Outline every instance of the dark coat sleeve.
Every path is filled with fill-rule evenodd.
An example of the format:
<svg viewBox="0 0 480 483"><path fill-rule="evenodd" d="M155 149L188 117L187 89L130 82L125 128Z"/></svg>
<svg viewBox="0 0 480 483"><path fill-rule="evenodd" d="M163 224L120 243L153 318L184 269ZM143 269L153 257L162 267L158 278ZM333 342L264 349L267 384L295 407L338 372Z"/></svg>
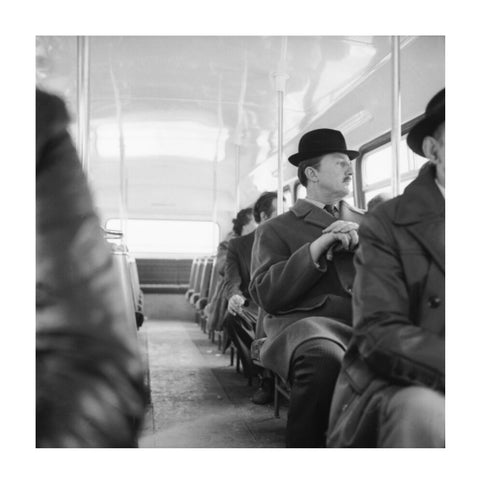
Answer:
<svg viewBox="0 0 480 483"><path fill-rule="evenodd" d="M243 296L241 289L240 289L242 281L240 270L240 262L236 244L232 242L235 238L228 243L225 265L225 296L228 301L233 295L239 295Z"/></svg>
<svg viewBox="0 0 480 483"><path fill-rule="evenodd" d="M133 446L142 420L144 407L143 370L134 328L129 325L120 287L110 251L104 239L87 184L67 129L66 109L60 99L43 93L37 93L36 257L36 435L38 447L108 447Z"/></svg>
<svg viewBox="0 0 480 483"><path fill-rule="evenodd" d="M252 253L251 271L252 279L249 288L252 299L270 315L285 310L291 310L304 295L305 291L311 288L326 272L327 268L326 261L322 258L318 268L312 259L308 242L292 253L286 243L279 235L271 223L267 223L257 228Z"/></svg>
<svg viewBox="0 0 480 483"><path fill-rule="evenodd" d="M219 274L223 277L225 274L225 268L227 249L229 241L225 240L219 244L217 248L216 261L216 268Z"/></svg>
<svg viewBox="0 0 480 483"><path fill-rule="evenodd" d="M390 222L381 218L375 213L368 216L360 228L360 246L355 258L356 276L354 286L354 341L361 356L374 372L390 380L396 381L400 384L415 384L428 386L440 390L444 390L444 337L422 327L421 321L413 322L410 317L413 312L409 295L410 288L407 283Z"/></svg>

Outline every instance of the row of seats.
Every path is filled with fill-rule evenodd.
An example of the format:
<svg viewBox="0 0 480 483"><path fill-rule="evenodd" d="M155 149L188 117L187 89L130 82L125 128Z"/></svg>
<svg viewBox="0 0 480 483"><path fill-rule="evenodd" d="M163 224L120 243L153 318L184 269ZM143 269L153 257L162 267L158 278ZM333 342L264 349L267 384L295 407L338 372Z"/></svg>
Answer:
<svg viewBox="0 0 480 483"><path fill-rule="evenodd" d="M217 258L214 256L195 257L192 263L189 281L189 287L185 294L186 299L195 311L195 321L204 333L208 334L209 339L214 343L217 339L218 349L222 350L222 344L226 336L222 330L217 326L209 324L207 328L207 317L206 308L211 303L221 279L220 275L216 269L216 264ZM287 382L283 380L278 376L274 374L274 413L275 417L279 418L280 398L283 397L289 402L290 393L290 389ZM254 341L251 348L253 364L263 370L263 367L260 361L259 356L260 349L267 338L262 338ZM230 365L235 367L237 372L245 372L242 366L241 360L234 344L230 344ZM248 376L248 385L252 386L252 377Z"/></svg>
<svg viewBox="0 0 480 483"><path fill-rule="evenodd" d="M211 303L221 280L221 277L216 266L217 260L217 256L203 256L194 258L192 262L189 281L189 287L185 294L185 297L195 311L195 321L200 327L203 332L207 334L212 343L216 343L219 350L221 350L225 335L222 330L214 324L207 325L207 321L208 315L206 310L208 305ZM241 372L241 361L237 352L233 344L230 344L230 365L236 365L237 372ZM251 385L251 378L248 383Z"/></svg>
<svg viewBox="0 0 480 483"><path fill-rule="evenodd" d="M143 302L143 293L140 287L138 272L135 258L131 255L123 241L123 234L119 231L105 230L105 239L110 245L112 252L114 263L118 272L124 300L126 304L131 327L137 329L142 325L144 319Z"/></svg>
<svg viewBox="0 0 480 483"><path fill-rule="evenodd" d="M148 358L148 351L142 349L138 340L138 332L144 321L144 295L141 289L139 279L137 264L135 259L128 249L124 242L122 232L114 230L104 230L105 240L110 244L114 265L116 268L128 317L128 322L131 329L132 335L137 340L144 362L144 383L148 402L150 402L151 393L150 388L150 382Z"/></svg>

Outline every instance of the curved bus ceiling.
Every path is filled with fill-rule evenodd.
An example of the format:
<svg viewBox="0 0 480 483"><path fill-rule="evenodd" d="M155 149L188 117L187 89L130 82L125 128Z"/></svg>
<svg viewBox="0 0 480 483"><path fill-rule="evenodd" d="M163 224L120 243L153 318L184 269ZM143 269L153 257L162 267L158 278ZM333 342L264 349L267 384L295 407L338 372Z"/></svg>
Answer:
<svg viewBox="0 0 480 483"><path fill-rule="evenodd" d="M295 177L295 169L285 161L295 150L300 136L307 130L322 127L340 128L344 133L350 147L356 148L391 128L391 38L386 36L290 37L202 37L89 37L90 65L90 117L89 176L100 212L104 218L119 216L120 170L119 132L124 133L125 201L127 217L211 219L214 207L223 232L230 229L230 220L235 208L235 161L238 151L241 208L251 203L263 189L276 189L277 155L277 94L275 88L275 73L287 74L284 102L284 180ZM444 37L401 37L402 122L420 114L429 98L445 84L444 65ZM75 137L77 90L77 37L37 37L37 84L66 98L72 117L72 133Z"/></svg>

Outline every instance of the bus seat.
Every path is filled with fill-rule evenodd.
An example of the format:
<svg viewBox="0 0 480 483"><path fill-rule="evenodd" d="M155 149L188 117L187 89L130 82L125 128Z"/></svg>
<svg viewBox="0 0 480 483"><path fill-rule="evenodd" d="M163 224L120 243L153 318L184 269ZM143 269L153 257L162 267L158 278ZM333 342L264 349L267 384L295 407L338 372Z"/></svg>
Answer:
<svg viewBox="0 0 480 483"><path fill-rule="evenodd" d="M112 251L113 258L120 282L123 297L122 297L125 304L125 308L128 318L129 325L132 329L132 333L136 336L137 330L137 324L135 314L135 303L132 282L130 276L130 271L128 265L127 251L119 246L112 245L113 250Z"/></svg>

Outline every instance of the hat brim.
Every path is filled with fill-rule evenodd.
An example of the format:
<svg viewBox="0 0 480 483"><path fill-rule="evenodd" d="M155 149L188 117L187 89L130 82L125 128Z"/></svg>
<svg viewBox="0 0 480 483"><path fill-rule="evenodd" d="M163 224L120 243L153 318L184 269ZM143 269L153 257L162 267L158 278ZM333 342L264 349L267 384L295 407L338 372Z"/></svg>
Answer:
<svg viewBox="0 0 480 483"><path fill-rule="evenodd" d="M441 123L445 121L445 111L426 117L418 122L409 132L407 136L407 144L414 153L422 157L426 157L423 151L423 141L426 136L432 135L435 130Z"/></svg>
<svg viewBox="0 0 480 483"><path fill-rule="evenodd" d="M320 151L313 153L297 153L288 157L288 161L293 165L297 167L303 161L310 159L328 154L335 153L341 153L345 154L352 160L358 157L359 153L358 151L348 150L335 149L333 150Z"/></svg>

